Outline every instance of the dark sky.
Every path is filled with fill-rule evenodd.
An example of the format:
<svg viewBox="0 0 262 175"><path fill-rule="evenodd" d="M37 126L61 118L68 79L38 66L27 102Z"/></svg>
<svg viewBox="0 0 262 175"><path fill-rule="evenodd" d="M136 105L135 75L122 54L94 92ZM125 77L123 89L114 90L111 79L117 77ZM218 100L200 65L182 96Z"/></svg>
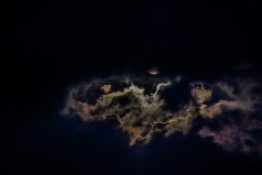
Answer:
<svg viewBox="0 0 262 175"><path fill-rule="evenodd" d="M195 173L210 174L257 174L262 160L223 152L218 148L214 148L207 143L201 143L195 138L188 139L180 138L165 140L160 138L145 148L137 148L129 149L127 139L120 133L112 129L111 124L97 125L84 124L78 120L60 117L58 113L62 106L68 86L92 77L105 76L127 72L146 73L147 69L153 66L158 66L164 75L180 73L196 79L213 79L227 75L259 77L261 73L259 61L261 57L261 40L260 15L261 9L255 1L193 1L181 0L169 2L159 1L150 1L146 2L130 0L122 1L72 1L44 0L32 1L24 0L12 5L12 10L8 11L4 21L9 27L4 31L2 48L7 66L2 69L5 82L3 88L4 115L2 125L3 131L4 153L2 157L7 174L95 174L99 173L116 174L191 174Z"/></svg>

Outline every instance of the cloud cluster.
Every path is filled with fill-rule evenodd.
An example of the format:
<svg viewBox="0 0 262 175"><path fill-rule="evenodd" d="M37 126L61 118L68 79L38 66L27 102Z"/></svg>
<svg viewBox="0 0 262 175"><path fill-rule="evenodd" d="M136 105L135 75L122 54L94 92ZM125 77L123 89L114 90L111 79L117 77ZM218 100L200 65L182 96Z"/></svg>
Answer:
<svg viewBox="0 0 262 175"><path fill-rule="evenodd" d="M227 124L223 125L220 129L212 129L209 127L203 127L198 133L201 137L206 138L212 138L212 141L217 144L221 146L226 150L231 151L252 152L258 153L261 154L262 149L262 145L261 141L258 141L252 134L253 131L257 130L261 130L262 126L262 123L257 121L252 120L250 121L245 121L248 123L235 123ZM254 122L257 124L253 125L253 123Z"/></svg>
<svg viewBox="0 0 262 175"><path fill-rule="evenodd" d="M213 118L228 110L238 110L247 113L251 113L255 111L256 109L256 104L258 104L260 99L256 96L258 95L251 92L256 88L256 84L250 80L242 81L239 80L235 82L235 86L231 85L231 86L228 84L224 82L219 82L213 85L213 88L217 91L223 94L227 98L222 98L217 101L217 102L210 105L209 106L204 103L200 103L200 112L201 116L208 118ZM211 91L210 94L208 97L211 97ZM239 91L237 92L234 91Z"/></svg>
<svg viewBox="0 0 262 175"><path fill-rule="evenodd" d="M186 84L190 89L190 97L186 103L180 104L178 110L175 111L166 107L166 101L162 92L171 87L176 87L179 82L166 79L155 79L153 78L149 80L144 77L140 77L132 78L125 76L123 77L116 77L105 80L96 80L81 84L74 87L70 90L63 113L69 115L79 116L83 121L91 122L94 121L105 121L112 118L118 121L118 128L128 135L130 139L129 145L133 145L138 143L145 144L150 142L154 135L160 133L167 137L176 133L181 133L185 134L189 133L194 125L195 119L199 117L204 120L215 121L220 121L221 127L215 129L204 124L197 133L201 138L210 138L215 143L222 146L228 150L239 150L247 152L259 150L261 146L253 135L253 132L262 129L260 118L250 117L259 110L260 100L254 91L258 85L252 81L235 81L230 83L224 82L207 83L205 82L190 82ZM226 114L231 123L223 123ZM240 114L234 114L230 112L237 112ZM237 116L228 116L231 114Z"/></svg>

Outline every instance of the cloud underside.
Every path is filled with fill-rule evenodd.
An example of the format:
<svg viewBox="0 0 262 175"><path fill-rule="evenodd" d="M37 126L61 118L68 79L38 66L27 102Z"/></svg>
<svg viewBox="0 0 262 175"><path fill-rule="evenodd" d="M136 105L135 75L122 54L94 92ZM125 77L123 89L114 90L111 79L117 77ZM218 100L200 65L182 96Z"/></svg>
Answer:
<svg viewBox="0 0 262 175"><path fill-rule="evenodd" d="M233 83L229 83L221 81L213 83L201 82L192 82L187 84L190 90L188 93L190 97L187 102L180 105L175 111L166 107L167 102L161 93L172 86L174 90L179 82L173 82L167 79L155 82L152 80L149 84L145 86L135 82L130 78L115 77L111 83L111 79L105 80L97 80L77 85L70 90L63 113L63 114L77 116L86 122L99 121L105 121L109 119L114 119L119 123L117 127L130 137L129 145L142 144L148 144L157 133L162 134L166 137L178 133L189 134L197 118L201 118L205 121L200 125L204 125L196 132L202 138L208 138L215 143L227 150L237 150L245 152L262 151L260 142L254 137L253 133L262 129L262 124L259 116L253 117L258 112L260 104L260 98L253 91L259 86L254 81L248 80L243 81L237 80ZM204 123L218 122L220 127L215 128L211 127ZM143 82L143 78L140 78L139 81ZM117 86L113 83L117 81Z"/></svg>

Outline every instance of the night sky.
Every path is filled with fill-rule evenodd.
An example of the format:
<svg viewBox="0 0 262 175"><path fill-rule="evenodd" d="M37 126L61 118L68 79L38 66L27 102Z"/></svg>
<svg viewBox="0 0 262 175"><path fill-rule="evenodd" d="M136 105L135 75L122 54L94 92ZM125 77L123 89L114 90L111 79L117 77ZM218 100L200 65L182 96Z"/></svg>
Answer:
<svg viewBox="0 0 262 175"><path fill-rule="evenodd" d="M191 79L198 79L211 81L228 77L243 77L260 78L262 73L259 61L261 57L261 29L260 24L261 9L255 1L189 1L181 0L169 2L159 1L150 1L146 2L138 1L70 1L46 0L31 1L25 0L12 5L12 10L5 16L8 28L4 31L2 43L4 65L2 69L3 82L1 98L3 102L3 109L1 127L2 142L1 158L4 174L148 174L243 174L258 175L262 174L262 156L246 154L225 151L207 140L202 140L192 135L185 137L179 134L168 138L156 136L149 145L129 147L128 142L128 137L114 128L114 121L102 123L89 123L83 122L78 118L63 116L60 113L63 108L68 90L74 84L94 78L123 74L147 74L147 70L153 67L158 67L162 76L167 76L180 74Z"/></svg>

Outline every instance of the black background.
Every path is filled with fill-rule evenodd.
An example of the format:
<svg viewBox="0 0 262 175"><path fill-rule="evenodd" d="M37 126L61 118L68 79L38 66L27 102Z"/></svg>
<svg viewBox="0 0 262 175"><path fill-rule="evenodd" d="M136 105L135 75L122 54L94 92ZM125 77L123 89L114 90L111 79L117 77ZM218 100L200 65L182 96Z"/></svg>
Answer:
<svg viewBox="0 0 262 175"><path fill-rule="evenodd" d="M245 155L225 152L207 141L201 141L193 136L186 137L178 136L167 139L157 138L150 144L144 147L128 148L128 138L112 127L115 123L99 124L91 124L83 123L77 119L62 117L58 114L63 105L69 85L94 77L103 77L125 73L139 73L146 74L147 69L153 66L159 67L162 75L171 75L182 74L194 79L215 79L227 76L240 77L258 77L262 74L259 62L261 55L260 25L261 21L260 14L261 9L255 1L174 1L170 2L160 1L151 1L147 2L137 1L67 1L47 0L29 1L25 0L11 5L12 9L4 15L6 25L2 36L3 61L8 64L2 64L3 88L2 94L3 110L2 122L3 134L3 170L8 174L26 173L31 174L125 174L249 174L261 174L261 159L253 155Z"/></svg>

